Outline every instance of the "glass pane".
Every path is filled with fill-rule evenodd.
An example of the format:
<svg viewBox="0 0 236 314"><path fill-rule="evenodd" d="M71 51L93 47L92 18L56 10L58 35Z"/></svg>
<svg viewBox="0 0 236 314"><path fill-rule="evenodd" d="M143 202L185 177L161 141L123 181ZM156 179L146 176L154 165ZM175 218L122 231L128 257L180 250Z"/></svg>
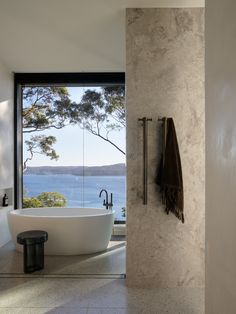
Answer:
<svg viewBox="0 0 236 314"><path fill-rule="evenodd" d="M109 193L113 193L113 202L117 221L124 221L125 195L125 125L124 102L124 86L96 87L56 87L52 86L42 87L33 86L23 88L23 149L24 167L23 180L24 190L23 203L24 207L64 206L69 207L102 207L104 195L99 199L99 191L106 188Z"/></svg>

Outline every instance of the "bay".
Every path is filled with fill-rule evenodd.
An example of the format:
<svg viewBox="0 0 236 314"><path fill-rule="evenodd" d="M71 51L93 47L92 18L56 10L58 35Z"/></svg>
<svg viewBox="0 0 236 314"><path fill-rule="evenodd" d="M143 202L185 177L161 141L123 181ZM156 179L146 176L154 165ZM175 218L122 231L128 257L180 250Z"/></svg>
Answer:
<svg viewBox="0 0 236 314"><path fill-rule="evenodd" d="M115 220L126 220L122 215L122 208L126 206L126 176L82 176L66 175L23 175L23 181L25 196L34 197L43 192L58 192L65 196L67 200L67 207L74 207L72 208L81 207L97 207L101 208L105 197L104 193L100 199L99 197L99 193L102 189L106 189L109 194L113 192L113 208L115 211Z"/></svg>

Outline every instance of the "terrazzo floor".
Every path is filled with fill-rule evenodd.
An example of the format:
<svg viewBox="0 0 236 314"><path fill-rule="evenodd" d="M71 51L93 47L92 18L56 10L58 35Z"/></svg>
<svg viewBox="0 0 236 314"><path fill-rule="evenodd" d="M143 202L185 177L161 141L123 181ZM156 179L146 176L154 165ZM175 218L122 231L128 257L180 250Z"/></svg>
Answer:
<svg viewBox="0 0 236 314"><path fill-rule="evenodd" d="M125 273L125 241L114 239L110 243L107 251L97 254L82 256L45 256L45 270L31 274L33 275L23 274L23 257L21 253L15 251L11 242L0 249L0 314L36 314L47 313L70 314L74 313L81 314L204 314L204 290L199 288L181 288L181 287L169 289L135 289L126 286L125 279L116 279L115 274L119 275ZM85 277L77 277L77 275L85 275ZM110 277L103 277L104 273ZM51 275L56 277L47 277L47 275ZM88 277L89 272L92 276ZM102 277L95 278L97 275Z"/></svg>
<svg viewBox="0 0 236 314"><path fill-rule="evenodd" d="M22 313L27 314L50 313L105 314L204 314L204 293L202 289L190 288L155 289L150 290L129 288L125 286L125 280L119 279L63 279L41 278L27 279L29 278L1 278L0 283L0 314L9 314Z"/></svg>
<svg viewBox="0 0 236 314"><path fill-rule="evenodd" d="M92 276L95 275L99 276L110 275L120 275L125 274L125 241L118 238L114 238L109 243L108 249L106 251L90 255L72 256L49 256L45 255L45 265L44 270L32 273L31 276L48 275L62 275L66 276L81 275L88 275ZM23 275L23 257L22 253L15 251L13 243L9 242L0 249L0 277L9 275Z"/></svg>

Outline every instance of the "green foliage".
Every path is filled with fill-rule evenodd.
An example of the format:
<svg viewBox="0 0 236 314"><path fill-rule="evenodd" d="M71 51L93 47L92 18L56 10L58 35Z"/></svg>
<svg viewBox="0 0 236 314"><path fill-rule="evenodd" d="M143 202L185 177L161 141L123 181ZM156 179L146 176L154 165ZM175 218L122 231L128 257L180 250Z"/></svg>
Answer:
<svg viewBox="0 0 236 314"><path fill-rule="evenodd" d="M65 207L67 202L65 197L61 194L57 192L43 192L37 196L32 198L28 197L24 197L23 200L23 208L29 208L48 207Z"/></svg>
<svg viewBox="0 0 236 314"><path fill-rule="evenodd" d="M123 86L108 86L103 88L103 90L104 98L106 102L105 107L106 113L112 115L118 123L124 127L126 126L126 122L125 103L125 87Z"/></svg>
<svg viewBox="0 0 236 314"><path fill-rule="evenodd" d="M57 192L42 192L41 194L37 196L37 198L41 203L43 207L64 207L66 204L66 198L61 194Z"/></svg>
<svg viewBox="0 0 236 314"><path fill-rule="evenodd" d="M52 128L60 129L67 125L71 123L76 123L77 114L76 105L71 102L67 88L63 87L56 87L51 86L47 87L26 87L23 91L23 95L24 107L22 111L23 125L23 133L29 133L37 131L43 131Z"/></svg>
<svg viewBox="0 0 236 314"><path fill-rule="evenodd" d="M23 208L35 208L42 207L42 203L36 198L38 197L29 198L31 197L27 197L23 198Z"/></svg>
<svg viewBox="0 0 236 314"><path fill-rule="evenodd" d="M56 141L56 138L53 136L37 135L35 136L31 136L30 140L25 140L26 149L29 153L29 157L24 161L24 169L26 169L28 161L33 159L34 154L43 154L50 158L52 160L57 160L59 157L56 153L52 146Z"/></svg>

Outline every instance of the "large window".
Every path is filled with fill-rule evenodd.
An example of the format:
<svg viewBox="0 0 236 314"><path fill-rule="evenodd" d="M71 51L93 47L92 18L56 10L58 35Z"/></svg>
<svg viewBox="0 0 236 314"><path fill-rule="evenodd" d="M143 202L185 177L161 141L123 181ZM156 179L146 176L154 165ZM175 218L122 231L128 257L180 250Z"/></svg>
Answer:
<svg viewBox="0 0 236 314"><path fill-rule="evenodd" d="M88 74L54 75L54 79L48 75L41 76L36 74L24 80L24 75L16 75L16 99L17 103L16 120L16 129L18 136L16 140L16 147L18 151L15 162L16 168L15 184L16 192L16 202L19 207L46 207L54 206L77 207L102 207L103 198L99 198L100 189L106 189L109 193L113 193L113 200L117 223L125 220L125 168L125 99L124 74L112 74Z"/></svg>

